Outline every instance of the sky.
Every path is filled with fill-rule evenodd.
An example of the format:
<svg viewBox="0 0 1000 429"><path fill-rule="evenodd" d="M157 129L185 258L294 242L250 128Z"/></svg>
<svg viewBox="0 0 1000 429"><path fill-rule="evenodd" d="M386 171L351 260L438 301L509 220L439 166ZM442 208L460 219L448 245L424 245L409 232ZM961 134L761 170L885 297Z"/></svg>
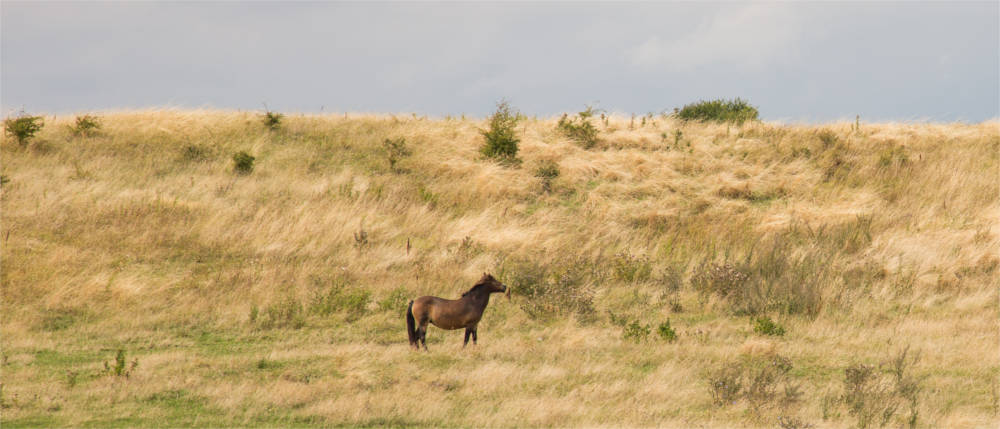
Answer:
<svg viewBox="0 0 1000 429"><path fill-rule="evenodd" d="M485 116L502 98L527 115L549 116L581 110L588 105L616 113L659 113L697 100L741 97L758 107L764 120L794 122L847 120L890 121L977 122L1000 117L1000 1L929 3L900 2L584 3L112 2L21 2L2 0L0 4L0 105L5 116L17 111L63 113L163 107L262 110L289 112L371 112Z"/></svg>

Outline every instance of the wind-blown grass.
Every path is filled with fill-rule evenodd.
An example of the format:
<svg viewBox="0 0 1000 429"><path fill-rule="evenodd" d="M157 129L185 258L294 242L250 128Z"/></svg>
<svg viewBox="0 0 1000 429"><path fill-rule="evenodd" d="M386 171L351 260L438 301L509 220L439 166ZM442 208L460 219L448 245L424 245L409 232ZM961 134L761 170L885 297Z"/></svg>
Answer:
<svg viewBox="0 0 1000 429"><path fill-rule="evenodd" d="M906 369L916 387L918 427L989 427L998 421L997 293L1000 275L1000 135L997 124L831 124L815 127L746 122L742 126L662 120L629 130L629 118L612 116L600 124L601 143L587 151L557 130L558 118L522 121L516 130L522 165L505 165L481 159L483 121L380 115L286 115L277 131L266 130L253 113L168 110L102 113L102 132L88 138L71 135L72 117L50 117L26 149L9 136L2 141L2 307L2 423L11 426L448 426L558 427L575 426L761 426L793 421L832 427L856 424L843 402L845 369L861 364L876 367L906 345L921 358ZM479 346L461 349L462 332L429 330L429 354L408 349L403 311L408 299L427 294L455 298L486 270L526 288L490 304L479 327ZM703 371L737 362L773 362L776 355L790 362L779 383L758 383L755 395L719 405ZM654 328L668 318L673 340L627 340L608 314ZM405 139L410 154L401 169L386 162L385 139ZM107 375L102 363L115 361L118 349L137 364L128 377ZM780 322L784 336L757 335L751 321L765 316ZM253 174L233 175L232 153L254 154ZM558 165L558 186L539 186L536 165ZM663 137L683 128L684 150L664 149ZM798 386L792 402L770 386Z"/></svg>

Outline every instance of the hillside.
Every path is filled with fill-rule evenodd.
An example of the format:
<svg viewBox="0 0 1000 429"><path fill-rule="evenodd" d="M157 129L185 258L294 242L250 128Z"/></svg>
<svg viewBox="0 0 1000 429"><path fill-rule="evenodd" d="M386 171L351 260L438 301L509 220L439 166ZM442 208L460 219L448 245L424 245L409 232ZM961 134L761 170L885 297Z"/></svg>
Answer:
<svg viewBox="0 0 1000 429"><path fill-rule="evenodd" d="M523 120L519 126L521 164L505 165L480 159L482 119L378 115L288 115L277 131L268 131L256 113L164 110L105 114L97 136L73 136L73 117L47 117L45 127L26 148L4 135L2 149L2 419L4 426L285 426L289 425L555 427L578 426L838 427L888 424L894 427L993 427L1000 421L1000 306L1000 124L831 124L815 126L697 124L659 117L594 119L600 142L586 150L557 131L557 118ZM479 327L479 345L462 350L462 332L430 328L427 353L408 349L403 316L407 301L423 294L456 298L485 272L493 273L514 289L512 301L494 296ZM391 169L383 141L402 137L409 152ZM256 158L250 174L234 173L233 155L243 150ZM549 160L559 169L547 188L536 171Z"/></svg>

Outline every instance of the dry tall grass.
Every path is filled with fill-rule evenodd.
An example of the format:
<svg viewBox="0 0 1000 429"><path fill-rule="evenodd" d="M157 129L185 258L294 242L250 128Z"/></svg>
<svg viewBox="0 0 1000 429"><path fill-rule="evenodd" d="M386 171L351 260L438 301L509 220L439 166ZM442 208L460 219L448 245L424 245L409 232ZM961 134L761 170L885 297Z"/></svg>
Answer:
<svg viewBox="0 0 1000 429"><path fill-rule="evenodd" d="M10 426L283 426L287 425L408 426L800 426L837 427L862 424L863 407L898 405L885 424L909 425L911 411L891 386L888 366L877 367L868 404L852 410L844 371L855 364L882 364L905 348L921 356L907 371L918 384L916 427L995 427L998 423L1000 240L1000 124L830 124L816 128L758 123L741 126L686 124L656 117L643 126L618 116L600 123L600 144L587 151L557 132L555 118L520 124L522 165L512 168L479 159L482 121L379 115L288 115L279 131L267 131L254 113L167 110L107 114L96 137L73 136L72 117L46 118L46 127L27 149L4 136L2 202L2 421ZM462 334L430 329L428 354L408 350L402 310L406 300L426 293L454 298L484 271L496 273L515 288L514 302L494 299L480 324L480 346L461 350ZM745 371L741 394L719 404L710 381L725 376ZM390 169L383 141L403 137L412 153ZM754 334L751 316L767 315L787 330L783 337ZM258 159L251 175L233 174L232 154L244 150ZM543 161L555 162L560 172L547 192L534 171ZM651 326L654 333L637 342L623 337L624 322ZM660 341L655 326L668 319L678 334L675 342ZM113 375L119 348L132 368L128 377ZM788 372L754 372L770 361L790 363Z"/></svg>

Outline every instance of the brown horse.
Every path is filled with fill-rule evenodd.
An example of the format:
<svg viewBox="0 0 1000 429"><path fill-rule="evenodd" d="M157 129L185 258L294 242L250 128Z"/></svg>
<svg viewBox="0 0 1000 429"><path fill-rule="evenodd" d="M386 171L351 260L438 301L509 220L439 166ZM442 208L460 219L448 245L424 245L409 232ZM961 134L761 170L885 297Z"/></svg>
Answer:
<svg viewBox="0 0 1000 429"><path fill-rule="evenodd" d="M419 350L420 342L427 351L426 340L426 334L428 322L442 329L451 330L465 328L464 348L467 344L471 335L475 346L477 339L477 326L489 301L490 294L505 292L510 300L510 292L507 286L498 281L491 275L484 273L482 278L458 300L451 300L430 296L423 296L409 302L406 315L407 327L410 345Z"/></svg>

